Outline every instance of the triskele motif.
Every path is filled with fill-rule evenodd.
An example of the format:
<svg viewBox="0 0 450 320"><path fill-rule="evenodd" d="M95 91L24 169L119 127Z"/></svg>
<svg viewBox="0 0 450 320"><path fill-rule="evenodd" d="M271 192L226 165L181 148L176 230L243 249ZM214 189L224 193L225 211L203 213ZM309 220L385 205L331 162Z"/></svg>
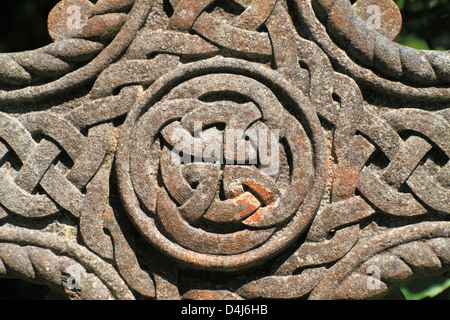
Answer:
<svg viewBox="0 0 450 320"><path fill-rule="evenodd" d="M144 96L130 113L140 115L136 120L130 116L124 126L130 130L122 139L118 152L119 182L126 206L131 216L146 237L174 258L193 266L226 270L253 265L269 258L289 245L301 235L313 218L324 189L325 143L318 118L308 100L301 92L274 72L262 70L255 64L227 58L214 58L181 67L162 77L146 90ZM167 93L167 86L169 82L174 84ZM303 117L303 124L294 116ZM200 69L203 75L195 76Z"/></svg>

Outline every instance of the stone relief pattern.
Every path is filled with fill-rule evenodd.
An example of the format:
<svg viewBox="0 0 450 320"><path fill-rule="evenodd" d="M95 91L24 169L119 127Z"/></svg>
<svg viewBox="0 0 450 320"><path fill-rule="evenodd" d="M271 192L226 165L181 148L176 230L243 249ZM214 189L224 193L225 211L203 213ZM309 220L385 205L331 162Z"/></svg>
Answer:
<svg viewBox="0 0 450 320"><path fill-rule="evenodd" d="M73 299L294 299L380 299L402 283L417 276L448 271L450 264L450 195L449 145L450 53L419 51L392 42L401 26L400 12L391 0L359 0L352 5L349 0L270 0L188 1L104 0L93 4L87 0L72 0L59 2L49 15L48 27L54 43L34 51L0 54L0 276L26 279L47 285ZM281 170L269 175L264 164L173 163L170 158L178 143L173 132L182 132L188 146L194 146L190 157L201 157L205 150L227 145L227 131L240 130L250 136L253 132L275 130L280 134L264 147L278 153ZM369 29L365 22L366 7L377 3L388 20L379 31ZM78 9L81 28L70 28L71 9ZM264 151L248 142L246 146L257 154ZM208 143L196 150L199 138Z"/></svg>

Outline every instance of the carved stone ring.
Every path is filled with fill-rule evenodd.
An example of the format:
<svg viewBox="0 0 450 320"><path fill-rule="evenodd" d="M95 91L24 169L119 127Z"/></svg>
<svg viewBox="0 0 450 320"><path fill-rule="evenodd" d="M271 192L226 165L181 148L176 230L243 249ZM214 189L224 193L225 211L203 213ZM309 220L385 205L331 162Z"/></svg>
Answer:
<svg viewBox="0 0 450 320"><path fill-rule="evenodd" d="M124 125L124 130L129 130L120 143L117 160L119 183L127 210L142 233L161 250L181 261L195 267L211 268L223 270L235 269L260 263L287 247L303 233L311 222L322 198L325 182L325 143L319 120L311 104L302 92L283 79L274 71L262 69L256 64L228 58L214 58L209 60L195 62L161 77L145 91L145 95L133 107ZM282 156L283 167L275 170L271 176L260 173L261 167L253 166L225 165L222 171L219 163L188 163L184 168L172 162L169 151L174 147L170 133L177 127L186 130L192 140L195 120L212 130L213 125L225 124L225 129L258 130L279 130L279 139L273 143L284 142L279 152ZM240 222L236 232L218 233L204 231L199 225L208 222ZM302 116L309 131L309 136L300 122L287 111L288 107ZM228 98L252 101L242 104L224 99ZM277 95L289 99L285 108ZM225 200L219 199L220 187L224 189ZM236 187L235 182L240 182L239 190L230 190ZM194 182L199 185L194 189L188 184ZM158 181L158 167L163 180ZM286 172L286 176L280 176L281 171ZM171 89L166 88L168 83L172 84Z"/></svg>

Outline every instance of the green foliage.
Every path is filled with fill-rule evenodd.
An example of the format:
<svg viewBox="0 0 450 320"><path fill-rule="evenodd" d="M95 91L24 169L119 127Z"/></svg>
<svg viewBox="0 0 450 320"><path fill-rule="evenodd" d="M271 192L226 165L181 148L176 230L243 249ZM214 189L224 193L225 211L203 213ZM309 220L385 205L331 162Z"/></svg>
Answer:
<svg viewBox="0 0 450 320"><path fill-rule="evenodd" d="M438 296L448 289L450 288L450 278L447 278L439 276L429 276L413 280L401 286L400 289L404 295L407 300L418 300L434 298ZM442 299L449 298L447 294L447 296Z"/></svg>
<svg viewBox="0 0 450 320"><path fill-rule="evenodd" d="M450 50L450 0L395 0L402 13L403 22L401 32L396 41L401 44L419 49L446 50Z"/></svg>

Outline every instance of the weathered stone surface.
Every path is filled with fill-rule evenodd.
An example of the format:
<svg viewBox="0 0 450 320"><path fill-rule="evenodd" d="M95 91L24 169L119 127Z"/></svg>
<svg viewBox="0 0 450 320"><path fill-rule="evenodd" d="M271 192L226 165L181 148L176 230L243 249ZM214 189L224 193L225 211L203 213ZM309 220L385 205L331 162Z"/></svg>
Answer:
<svg viewBox="0 0 450 320"><path fill-rule="evenodd" d="M0 54L0 277L13 277L43 283L73 299L239 300L244 299L380 299L410 278L450 270L450 147L449 143L450 53L421 51L399 45L393 41L401 26L401 13L391 0L330 0L271 1L113 0L96 1L61 0L49 14L48 29L54 42L42 48L24 52ZM368 23L375 5L380 9L382 23L378 30Z"/></svg>

